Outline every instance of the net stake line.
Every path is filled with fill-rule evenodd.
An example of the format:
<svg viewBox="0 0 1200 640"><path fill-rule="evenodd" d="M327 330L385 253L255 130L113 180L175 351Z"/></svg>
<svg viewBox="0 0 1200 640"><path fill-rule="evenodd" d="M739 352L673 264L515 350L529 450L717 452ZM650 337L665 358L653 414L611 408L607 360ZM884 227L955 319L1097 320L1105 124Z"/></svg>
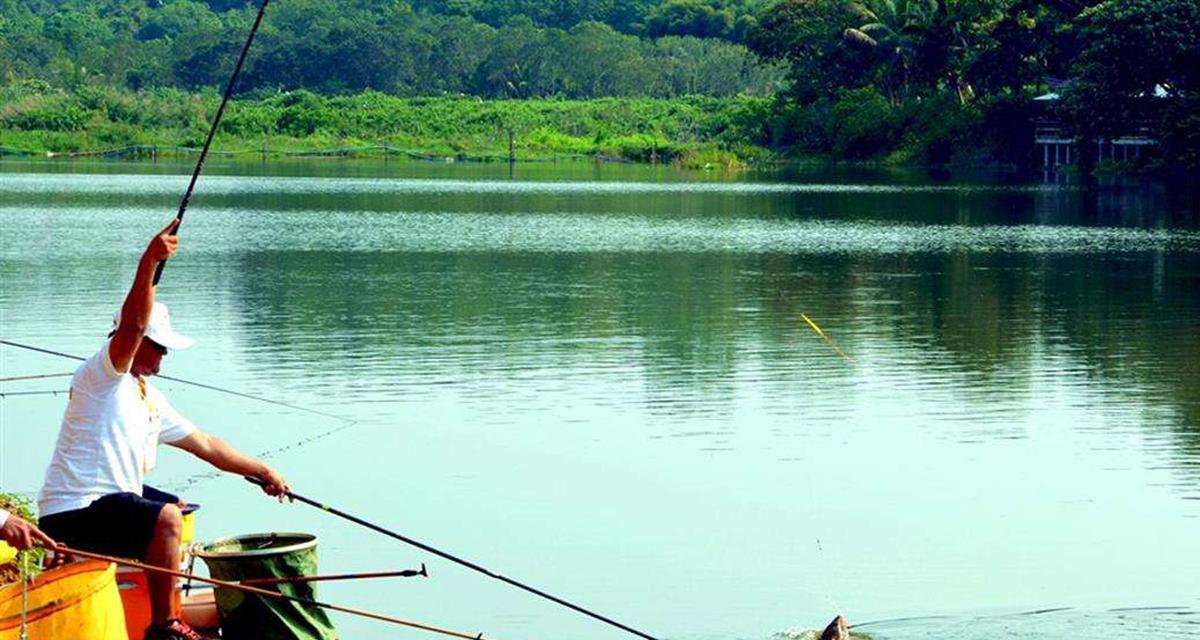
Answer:
<svg viewBox="0 0 1200 640"><path fill-rule="evenodd" d="M155 375L156 378L169 381L270 404L346 422L351 423L355 421L345 417L305 407L267 398L190 380L164 375ZM79 356L3 339L0 339L0 345L4 345L49 355L80 361L87 359ZM65 393L65 391L37 391L33 392L0 392L0 396L7 395L29 395L49 393Z"/></svg>

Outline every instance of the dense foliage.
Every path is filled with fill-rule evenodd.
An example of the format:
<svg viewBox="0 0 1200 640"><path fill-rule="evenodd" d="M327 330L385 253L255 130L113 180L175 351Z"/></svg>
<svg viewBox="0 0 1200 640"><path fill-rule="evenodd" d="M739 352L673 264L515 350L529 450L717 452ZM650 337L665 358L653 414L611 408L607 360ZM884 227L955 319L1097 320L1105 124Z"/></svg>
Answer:
<svg viewBox="0 0 1200 640"><path fill-rule="evenodd" d="M732 0L605 1L541 2L512 0L508 2L363 0L289 0L273 3L240 86L243 92L308 89L328 94L375 90L403 96L465 94L492 98L716 95L763 94L773 90L782 73L759 60L743 46L721 39L694 36L729 35L750 25L736 17L750 5ZM259 3L236 0L0 0L0 79L41 79L57 87L103 84L120 88L173 87L195 89L220 85L227 76ZM670 12L670 7L694 5L720 16L721 29L680 27L690 17Z"/></svg>
<svg viewBox="0 0 1200 640"><path fill-rule="evenodd" d="M515 19L527 18L540 26L569 29L583 22L603 22L622 32L653 37L672 35L704 38L713 37L738 40L754 25L757 13L770 4L769 0L560 0L551 2L546 0L413 0L412 7L436 14L465 16L496 27L502 26Z"/></svg>
<svg viewBox="0 0 1200 640"><path fill-rule="evenodd" d="M779 0L764 11L747 41L760 56L789 65L790 97L787 105L795 114L789 142L847 157L887 157L942 162L958 158L1019 163L1030 158L1031 126L1036 117L1062 117L1068 130L1086 140L1139 132L1167 141L1167 157L1197 166L1197 127L1200 123L1200 4L1193 0L1110 0L1103 2L1008 0ZM1050 102L1039 111L1031 100L1036 94L1056 90L1064 99ZM1153 98L1157 86L1167 99ZM1096 145L1080 144L1085 154Z"/></svg>
<svg viewBox="0 0 1200 640"><path fill-rule="evenodd" d="M240 86L240 96L255 100L299 100L362 94L355 105L377 99L374 92L403 97L466 96L500 100L715 97L776 96L776 101L741 143L841 158L899 162L1028 164L1033 158L1033 127L1038 118L1055 118L1080 141L1080 157L1088 168L1096 139L1136 133L1161 140L1165 164L1200 169L1200 1L1184 0L525 0L281 0L273 4ZM27 103L0 105L0 117L9 131L67 132L89 118L81 91L105 88L120 92L171 89L206 94L223 84L258 4L257 0L0 0L0 85L25 87L10 96L30 94L31 80L56 93L39 112ZM331 132L319 113L311 113L316 133ZM1035 103L1034 95L1056 92L1061 99ZM372 134L370 128L335 134L364 138Z"/></svg>

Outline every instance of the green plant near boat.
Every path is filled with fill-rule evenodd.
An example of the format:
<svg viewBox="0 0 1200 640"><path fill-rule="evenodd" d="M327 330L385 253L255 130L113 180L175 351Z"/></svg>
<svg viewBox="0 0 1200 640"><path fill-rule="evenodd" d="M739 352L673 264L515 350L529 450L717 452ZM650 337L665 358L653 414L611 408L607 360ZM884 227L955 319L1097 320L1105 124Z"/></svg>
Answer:
<svg viewBox="0 0 1200 640"><path fill-rule="evenodd" d="M0 565L0 585L20 581L22 563L27 563L28 570L33 574L39 573L45 551L39 547L28 551L19 552L15 559ZM0 493L0 509L4 509L13 515L31 522L36 522L36 517L31 499L13 493Z"/></svg>

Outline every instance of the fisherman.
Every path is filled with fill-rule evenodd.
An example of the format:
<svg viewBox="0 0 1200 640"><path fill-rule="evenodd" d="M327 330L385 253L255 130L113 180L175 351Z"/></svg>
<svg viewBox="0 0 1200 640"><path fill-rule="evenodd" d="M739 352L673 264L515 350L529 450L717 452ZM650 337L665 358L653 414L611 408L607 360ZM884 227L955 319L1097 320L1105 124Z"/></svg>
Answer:
<svg viewBox="0 0 1200 640"><path fill-rule="evenodd" d="M114 329L102 347L75 371L58 439L39 498L41 530L64 545L86 551L139 560L154 566L178 569L182 519L179 499L144 484L145 475L155 466L157 446L161 442L185 450L221 470L259 479L265 492L282 500L289 487L283 476L259 460L247 456L219 438L199 430L168 403L164 395L146 381L158 372L162 358L172 349L187 349L194 341L172 329L167 306L155 301L154 275L158 266L178 250L177 219L155 236L140 259L132 287L114 321ZM147 575L152 611L152 623L143 640L198 640L200 636L180 619L174 594L176 578L152 572Z"/></svg>

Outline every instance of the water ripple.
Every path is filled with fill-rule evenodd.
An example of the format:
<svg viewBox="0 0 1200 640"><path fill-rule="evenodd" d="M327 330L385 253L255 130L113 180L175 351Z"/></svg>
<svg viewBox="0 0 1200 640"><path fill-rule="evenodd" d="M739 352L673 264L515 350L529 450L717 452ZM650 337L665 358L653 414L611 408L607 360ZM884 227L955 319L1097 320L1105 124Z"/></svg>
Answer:
<svg viewBox="0 0 1200 640"><path fill-rule="evenodd" d="M558 253L631 252L838 254L906 254L968 251L983 253L1110 253L1156 251L1197 252L1200 248L1200 231L1070 226L977 226L818 220L711 219L707 218L663 219L646 216L561 214L524 215L479 213L314 211L303 215L251 210L211 209L203 211L203 222L189 227L189 251L208 252L288 250L362 252L507 252ZM4 258L13 259L41 254L43 247L25 244L5 246ZM30 209L0 208L0 220L59 215ZM110 244L92 236L101 251L127 251L114 235ZM132 209L121 215L161 215L160 210ZM90 217L89 209L76 214Z"/></svg>

